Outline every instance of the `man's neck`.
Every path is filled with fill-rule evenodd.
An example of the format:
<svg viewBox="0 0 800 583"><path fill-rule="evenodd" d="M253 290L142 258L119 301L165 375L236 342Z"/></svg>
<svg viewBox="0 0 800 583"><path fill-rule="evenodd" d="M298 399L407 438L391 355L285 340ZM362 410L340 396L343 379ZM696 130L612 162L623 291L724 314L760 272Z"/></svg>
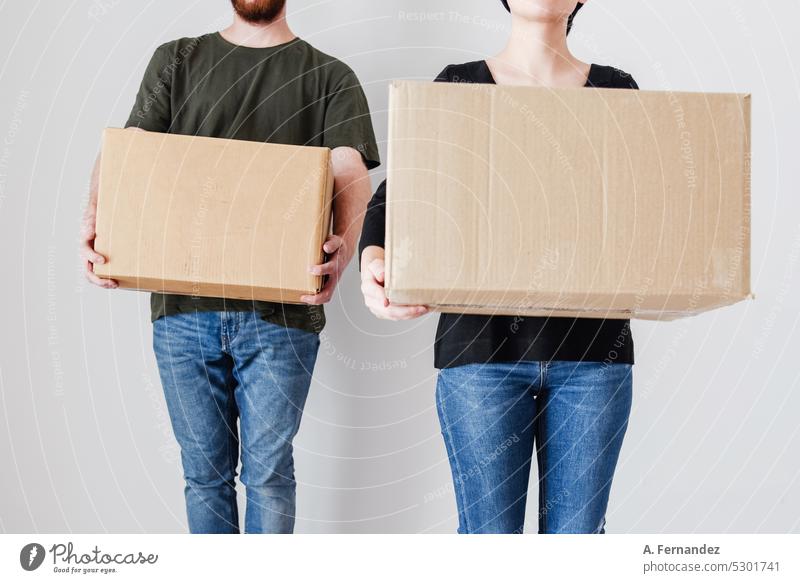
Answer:
<svg viewBox="0 0 800 583"><path fill-rule="evenodd" d="M241 18L238 14L234 14L234 19L231 25L219 33L228 41L237 45L254 48L263 48L275 46L286 43L296 38L289 26L284 12L272 22L263 24L251 23Z"/></svg>
<svg viewBox="0 0 800 583"><path fill-rule="evenodd" d="M568 69L573 69L581 63L568 49L566 37L566 21L560 22L536 22L514 17L512 21L512 28L511 35L507 44L501 53L496 58L520 72L535 78L544 79L558 76L559 72Z"/></svg>

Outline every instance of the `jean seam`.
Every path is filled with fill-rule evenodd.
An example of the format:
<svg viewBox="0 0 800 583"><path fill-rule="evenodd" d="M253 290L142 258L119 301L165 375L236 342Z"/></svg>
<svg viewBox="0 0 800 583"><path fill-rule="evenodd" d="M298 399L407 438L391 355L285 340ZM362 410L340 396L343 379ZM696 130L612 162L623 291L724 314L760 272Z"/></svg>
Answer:
<svg viewBox="0 0 800 583"><path fill-rule="evenodd" d="M235 339L238 333L239 325L239 312L226 312L226 320L229 325L227 332L228 340L230 346L232 351L232 346Z"/></svg>
<svg viewBox="0 0 800 583"><path fill-rule="evenodd" d="M454 488L460 501L460 505L463 511L459 511L459 517L463 516L464 524L467 533L471 532L467 510L466 501L466 496L460 479L457 478L461 476L461 466L456 454L455 445L451 435L449 419L445 404L445 400L440 389L437 396L444 420L443 434L451 452L453 452L453 463L456 469L458 477L454 476ZM440 381L444 385L444 381Z"/></svg>
<svg viewBox="0 0 800 583"><path fill-rule="evenodd" d="M229 435L227 440L228 458L228 466L229 475L233 476L233 481L232 485L234 489L234 494L231 503L231 516L235 516L238 522L238 503L235 492L236 492L235 483L236 483L235 476L236 467L233 450L231 446L232 437L232 433L237 430L234 422L234 428L228 427ZM232 401L234 398L232 391L228 390L226 407L229 413L231 409ZM232 525L238 532L239 528L238 523L236 525Z"/></svg>
<svg viewBox="0 0 800 583"><path fill-rule="evenodd" d="M235 322L233 334L234 340L238 335L244 324L244 318L245 312L241 311L237 311L234 320Z"/></svg>
<svg viewBox="0 0 800 583"><path fill-rule="evenodd" d="M539 527L542 534L547 533L548 521L548 516L549 510L545 507L547 499L546 492L545 479L538 480L539 492L539 508L540 522ZM537 459L537 472L539 476L547 475L544 467L543 460L544 456L543 449L539 447L540 437L540 433L538 430L538 421L537 426L534 430L535 447Z"/></svg>

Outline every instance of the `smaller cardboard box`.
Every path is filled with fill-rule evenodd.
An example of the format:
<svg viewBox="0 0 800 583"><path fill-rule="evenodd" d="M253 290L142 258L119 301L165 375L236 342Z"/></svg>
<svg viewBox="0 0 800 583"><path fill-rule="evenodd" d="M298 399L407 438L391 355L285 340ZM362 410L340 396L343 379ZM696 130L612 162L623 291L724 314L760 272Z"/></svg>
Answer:
<svg viewBox="0 0 800 583"><path fill-rule="evenodd" d="M318 293L323 278L309 274L308 266L324 261L322 246L329 232L333 183L329 149L113 129L106 129L103 138L95 247L108 261L94 269L98 276L115 279L124 288L197 296L299 303L301 295Z"/></svg>
<svg viewBox="0 0 800 583"><path fill-rule="evenodd" d="M750 101L747 95L662 92L609 89L556 89L462 84L395 82L391 88L387 196L387 296L397 304L426 304L438 310L457 313L651 319L670 320L734 304L750 296Z"/></svg>

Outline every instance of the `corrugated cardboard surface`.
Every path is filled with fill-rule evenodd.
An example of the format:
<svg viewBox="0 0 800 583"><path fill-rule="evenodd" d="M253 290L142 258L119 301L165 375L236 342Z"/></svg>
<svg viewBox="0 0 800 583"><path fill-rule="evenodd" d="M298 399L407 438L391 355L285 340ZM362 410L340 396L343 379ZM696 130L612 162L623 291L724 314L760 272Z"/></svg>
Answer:
<svg viewBox="0 0 800 583"><path fill-rule="evenodd" d="M292 146L113 129L104 132L95 249L107 257L107 264L94 266L96 274L118 280L122 287L190 295L297 303L302 294L316 293L321 287L321 278L308 273L308 267L323 260L322 246L329 230L333 184L329 149Z"/></svg>
<svg viewBox="0 0 800 583"><path fill-rule="evenodd" d="M391 301L402 304L428 304L442 311L469 313L672 319L735 303L750 296L750 101L747 95L674 93L596 89L554 89L485 85L397 82L391 87L387 209L387 292Z"/></svg>

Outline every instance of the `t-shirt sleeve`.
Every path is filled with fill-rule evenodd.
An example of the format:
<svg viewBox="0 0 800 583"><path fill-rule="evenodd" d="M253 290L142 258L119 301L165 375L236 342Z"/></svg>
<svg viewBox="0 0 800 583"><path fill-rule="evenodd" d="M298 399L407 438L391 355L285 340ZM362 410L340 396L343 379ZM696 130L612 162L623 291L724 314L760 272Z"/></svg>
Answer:
<svg viewBox="0 0 800 583"><path fill-rule="evenodd" d="M639 87L632 75L624 71L617 69L616 72L616 77L614 85L619 88L628 89L638 90Z"/></svg>
<svg viewBox="0 0 800 583"><path fill-rule="evenodd" d="M335 85L328 97L325 112L323 146L332 149L339 147L351 147L360 152L368 169L372 169L380 165L380 156L373 128L368 102L358 79L352 71L348 70Z"/></svg>
<svg viewBox="0 0 800 583"><path fill-rule="evenodd" d="M170 64L171 58L166 46L163 45L156 50L149 63L143 78L132 109L125 127L133 127L148 131L165 133L169 130L172 118L170 94L171 90L172 68Z"/></svg>
<svg viewBox="0 0 800 583"><path fill-rule="evenodd" d="M449 65L439 73L434 80L436 82L450 82L452 77L452 65Z"/></svg>
<svg viewBox="0 0 800 583"><path fill-rule="evenodd" d="M628 88L635 90L639 90L639 86L635 80L632 76L628 74L627 77L624 82L626 83Z"/></svg>
<svg viewBox="0 0 800 583"><path fill-rule="evenodd" d="M384 180L378 188L368 204L365 217L359 244L358 263L360 269L360 258L365 248L371 246L385 247L386 197L386 180Z"/></svg>

